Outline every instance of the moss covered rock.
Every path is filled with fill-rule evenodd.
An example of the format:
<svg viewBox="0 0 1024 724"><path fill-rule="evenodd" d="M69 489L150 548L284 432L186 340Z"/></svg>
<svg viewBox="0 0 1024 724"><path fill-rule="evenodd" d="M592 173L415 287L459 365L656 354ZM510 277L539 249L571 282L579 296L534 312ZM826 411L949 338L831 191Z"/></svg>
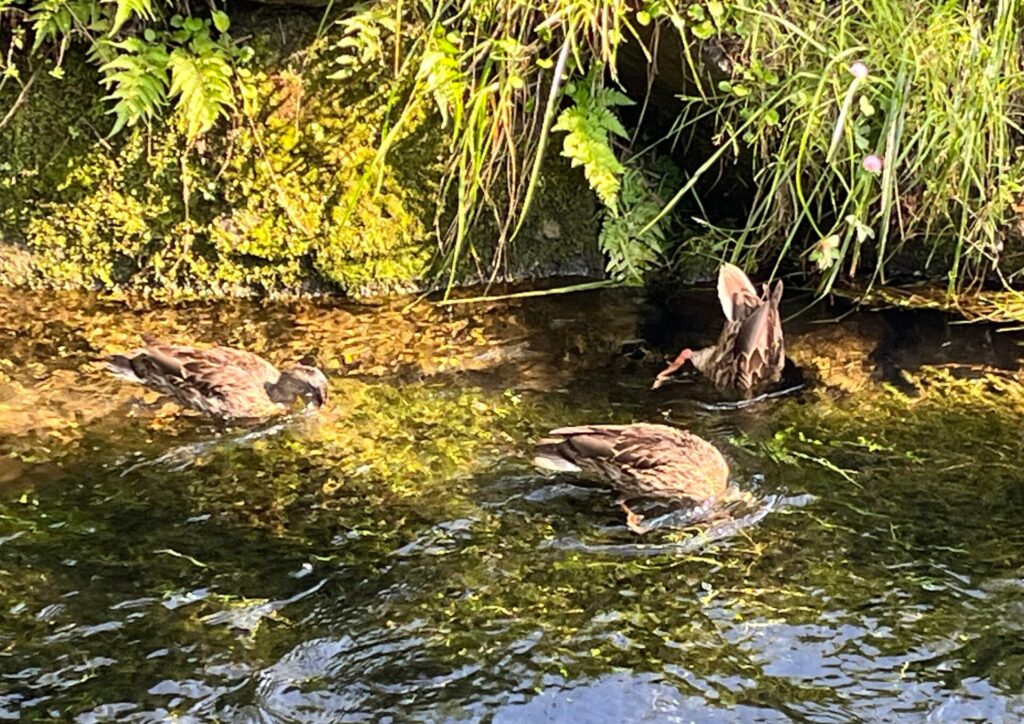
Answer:
<svg viewBox="0 0 1024 724"><path fill-rule="evenodd" d="M439 187L447 151L446 132L432 108L409 108L400 131L381 154L382 131L394 122L396 99L402 92L385 67L370 63L343 80L335 79L337 49L317 33L322 14L265 10L249 13L236 34L249 37L256 54L246 67L236 69L235 112L231 120L191 145L180 119L172 118L107 138L112 123L95 68L71 52L62 62L63 79L54 78L41 66L23 103L0 134L0 250L0 282L199 295L238 295L332 290L362 296L419 290L435 283L438 260ZM504 279L599 271L594 203L581 174L551 153L536 203L517 241L499 255ZM493 232L485 222L473 231L472 248L455 279L476 282L495 255ZM10 108L19 90L11 84L0 93L0 108Z"/></svg>

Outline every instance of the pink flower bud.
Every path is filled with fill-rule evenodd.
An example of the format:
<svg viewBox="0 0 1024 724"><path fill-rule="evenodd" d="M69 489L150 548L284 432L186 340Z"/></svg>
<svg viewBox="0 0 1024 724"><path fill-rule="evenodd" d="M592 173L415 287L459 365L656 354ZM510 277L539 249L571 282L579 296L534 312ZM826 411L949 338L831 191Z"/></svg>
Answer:
<svg viewBox="0 0 1024 724"><path fill-rule="evenodd" d="M881 172L883 165L883 159L875 154L867 155L863 160L863 168L870 173L875 174Z"/></svg>
<svg viewBox="0 0 1024 724"><path fill-rule="evenodd" d="M867 77L869 73L868 67L862 61L856 61L850 65L849 72L857 79L862 79Z"/></svg>

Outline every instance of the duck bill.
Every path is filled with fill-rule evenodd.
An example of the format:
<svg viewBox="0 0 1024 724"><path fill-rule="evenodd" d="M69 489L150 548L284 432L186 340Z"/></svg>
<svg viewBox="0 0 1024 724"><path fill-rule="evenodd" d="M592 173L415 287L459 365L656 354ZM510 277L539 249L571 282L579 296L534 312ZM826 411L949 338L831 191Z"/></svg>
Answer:
<svg viewBox="0 0 1024 724"><path fill-rule="evenodd" d="M676 372L692 357L692 350L687 348L681 351L674 361L658 374L653 383L651 389L658 389L671 379Z"/></svg>

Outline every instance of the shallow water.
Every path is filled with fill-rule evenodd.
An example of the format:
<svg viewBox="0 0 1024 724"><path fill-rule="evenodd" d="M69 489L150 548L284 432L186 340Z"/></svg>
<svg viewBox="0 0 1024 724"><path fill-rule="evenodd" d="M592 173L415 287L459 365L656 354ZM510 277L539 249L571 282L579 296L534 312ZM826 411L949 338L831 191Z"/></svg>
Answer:
<svg viewBox="0 0 1024 724"><path fill-rule="evenodd" d="M332 304L195 304L149 310L81 295L0 294L0 611L0 717L80 720L380 721L550 721L1003 720L1024 717L1024 474L1020 469L1024 404L1016 339L989 327L960 327L937 315L858 313L830 323L840 310L819 310L787 325L789 352L805 373L802 391L739 409L722 408L702 385L681 383L650 393L649 382L675 344L707 342L717 323L710 294L681 295L665 312L625 293L602 292L441 310L424 304L361 308ZM564 477L545 477L529 467L529 441L551 426L633 420L680 423L717 442L732 462L734 485L753 494L756 503L713 522L687 525L672 519L640 539L627 530L611 495ZM322 413L256 429L220 429L201 420L142 405L154 399L105 376L93 360L132 343L143 330L172 338L244 345L280 362L312 351L330 372L332 399Z"/></svg>

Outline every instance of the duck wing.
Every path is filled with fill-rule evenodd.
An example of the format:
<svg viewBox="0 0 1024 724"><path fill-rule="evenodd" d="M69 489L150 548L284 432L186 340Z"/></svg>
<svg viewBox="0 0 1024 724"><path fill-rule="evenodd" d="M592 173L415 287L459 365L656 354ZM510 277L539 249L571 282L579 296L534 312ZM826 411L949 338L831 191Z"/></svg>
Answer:
<svg viewBox="0 0 1024 724"><path fill-rule="evenodd" d="M111 360L111 368L117 366L123 369L127 362L136 381L171 396L189 407L213 414L231 417L256 417L270 414L276 407L267 395L266 384L275 382L280 375L275 367L255 354L231 348L215 347L200 349L188 346L165 344L147 338L147 346L133 351L129 357L114 356Z"/></svg>
<svg viewBox="0 0 1024 724"><path fill-rule="evenodd" d="M766 287L765 295L749 315L740 322L735 334L732 352L735 375L733 384L738 388L747 391L765 381L776 381L780 378L784 360L784 345L778 306L783 288L781 279L769 294Z"/></svg>
<svg viewBox="0 0 1024 724"><path fill-rule="evenodd" d="M644 437L636 426L624 425L589 425L560 428L551 431L552 438L547 438L538 443L538 452L554 452L565 462L578 469L584 468L590 463L614 461L620 465L632 468L650 468L656 466L656 459L646 453L643 445ZM655 438L647 442L657 442Z"/></svg>
<svg viewBox="0 0 1024 724"><path fill-rule="evenodd" d="M543 469L561 472L588 472L606 480L628 497L670 497L703 498L712 497L725 488L728 478L728 465L715 447L692 433L662 425L640 423L632 425L595 425L561 428L552 431L549 438L538 441L534 463Z"/></svg>
<svg viewBox="0 0 1024 724"><path fill-rule="evenodd" d="M760 302L756 290L746 274L740 269L731 263L723 263L719 272L717 288L720 302L724 314L728 322L740 321L756 308Z"/></svg>

